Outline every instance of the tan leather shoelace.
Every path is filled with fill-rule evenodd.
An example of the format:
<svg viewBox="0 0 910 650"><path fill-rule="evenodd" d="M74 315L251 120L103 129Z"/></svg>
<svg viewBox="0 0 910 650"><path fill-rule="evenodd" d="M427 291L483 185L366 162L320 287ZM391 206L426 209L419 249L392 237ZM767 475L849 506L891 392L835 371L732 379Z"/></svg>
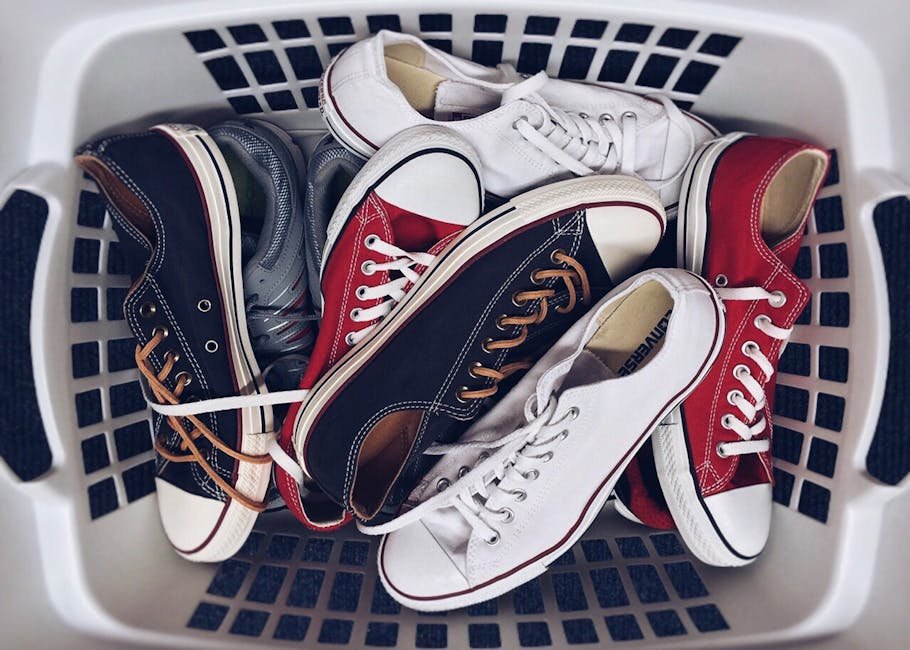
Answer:
<svg viewBox="0 0 910 650"><path fill-rule="evenodd" d="M483 349L488 352L505 349L515 348L525 342L529 333L529 326L543 323L549 312L549 301L556 296L556 290L552 288L519 291L513 297L513 303L518 307L535 300L540 300L537 311L521 316L501 316L496 324L502 329L511 326L520 325L521 329L515 337L510 339L487 339L483 344ZM578 294L576 284L580 285L582 295L581 302L588 305L591 295L589 281L585 270L579 262L560 249L551 254L551 260L556 264L565 264L570 268L537 269L530 274L532 282L539 285L550 279L557 278L563 280L570 297L566 305L555 308L556 312L563 314L571 312L578 302ZM499 370L486 367L479 362L474 363L469 372L473 377L493 379L492 385L486 388L472 390L462 387L456 396L463 401L487 398L497 393L499 382L519 371L528 369L533 365L533 361L518 361L505 365Z"/></svg>
<svg viewBox="0 0 910 650"><path fill-rule="evenodd" d="M202 436L220 450L238 461L260 464L270 463L272 459L270 455L253 456L241 453L231 448L210 431L208 427L196 416L190 415L185 418L191 422L194 428L188 433L182 422L183 418L168 416L168 421L171 427L181 438L180 449L190 452L186 454L176 454L167 449L156 436L155 449L160 455L169 461L178 463L189 462L197 462L219 487L231 498L238 501L251 510L262 512L265 508L265 502L256 502L239 492L216 472L205 459L194 442ZM168 334L166 329L156 328L152 337L144 347L136 346L135 358L137 366L147 381L152 392L159 403L179 404L181 394L192 379L188 373L182 372L176 376L176 385L173 393L163 383L173 369L180 356L176 353L168 351L165 355L165 362L160 372L156 374L147 359Z"/></svg>

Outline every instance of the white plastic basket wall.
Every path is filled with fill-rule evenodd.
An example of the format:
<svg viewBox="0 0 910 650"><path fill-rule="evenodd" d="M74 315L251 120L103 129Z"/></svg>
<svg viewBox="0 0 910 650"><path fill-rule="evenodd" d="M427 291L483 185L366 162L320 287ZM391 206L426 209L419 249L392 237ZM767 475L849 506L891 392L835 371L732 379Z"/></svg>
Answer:
<svg viewBox="0 0 910 650"><path fill-rule="evenodd" d="M882 522L887 502L906 492L907 441L886 401L887 423L877 425L883 395L899 394L907 362L889 350L889 273L892 304L908 290L891 274L907 268L895 237L907 238L906 211L893 202L872 213L879 201L907 193L894 174L910 162L906 128L895 127L910 105L899 62L908 60L898 34L910 20L910 6L873 17L818 2L758 14L732 3L659 2L459 3L276 2L158 3L146 0L124 9L114 2L27 7L4 20L0 59L5 91L0 103L2 122L17 125L0 154L1 240L12 284L11 313L21 334L8 356L20 380L5 387L12 443L5 445L0 492L10 537L0 544L4 576L0 637L65 639L69 647L152 645L246 647L249 643L364 646L508 648L621 642L629 647L669 643L693 647L780 642L839 633L864 620L878 565L896 550L878 542L909 527ZM490 65L508 59L523 73L545 69L554 77L609 82L641 92L662 92L723 127L804 137L832 149L834 166L817 204L796 269L813 293L783 358L775 405L775 522L769 549L753 566L738 570L711 570L689 557L676 533L657 533L622 521L610 510L548 574L495 601L432 617L402 609L383 591L374 570L376 543L350 528L332 536L310 534L285 514L264 516L240 555L217 566L184 563L169 548L159 528L154 497L151 433L132 358L133 342L120 310L129 280L97 188L69 162L75 146L95 136L181 119L205 124L238 113L271 118L301 139L321 129L315 86L332 55L382 27L416 33L434 45ZM23 624L21 613L42 611L40 629ZM895 639L903 622L889 621L880 638Z"/></svg>

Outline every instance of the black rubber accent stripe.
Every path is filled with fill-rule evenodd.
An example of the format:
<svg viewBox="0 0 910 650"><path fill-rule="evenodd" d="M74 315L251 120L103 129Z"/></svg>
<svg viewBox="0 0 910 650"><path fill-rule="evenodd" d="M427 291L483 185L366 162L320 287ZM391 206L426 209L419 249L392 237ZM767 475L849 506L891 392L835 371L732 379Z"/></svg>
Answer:
<svg viewBox="0 0 910 650"><path fill-rule="evenodd" d="M34 194L20 190L14 192L0 211L0 320L4 325L4 334L0 340L0 384L4 388L0 394L0 455L19 479L26 481L35 479L51 469L52 457L39 410L33 373L30 334L30 322L34 277L39 250L48 214L48 205L44 199Z"/></svg>
<svg viewBox="0 0 910 650"><path fill-rule="evenodd" d="M325 262L323 268L327 267L332 252L337 242L353 216L357 212L364 201L375 189L380 184L393 173L408 162L420 156L435 153L443 153L452 155L464 161L472 171L477 185L478 194L481 194L482 186L478 171L470 160L461 153L451 149L440 147L432 147L417 151L400 160L383 173L374 183L367 188L345 218L345 225L339 230L337 235L331 244L331 248L324 252Z"/></svg>
<svg viewBox="0 0 910 650"><path fill-rule="evenodd" d="M910 399L910 355L906 352L910 346L910 282L910 257L907 253L910 242L910 198L898 197L881 203L874 209L873 216L887 281L890 324L890 342L888 368L881 409L875 433L866 457L866 466L869 474L886 484L895 485L901 482L910 471Z"/></svg>
<svg viewBox="0 0 910 650"><path fill-rule="evenodd" d="M213 153L204 139L197 135L196 138L206 150L217 173L221 189L228 212L230 209L230 202L226 184L216 159ZM257 394L262 394L257 379L257 374L254 370L241 344L243 360L252 379L253 387ZM246 327L246 322L241 322L237 305L235 303L233 311L234 323L238 333L242 333ZM230 254L230 266L231 300L236 296L234 278L234 256ZM227 221L229 232L229 245L233 248L233 241L234 235L232 221L229 214ZM264 408L260 406L260 430L265 432L265 419ZM242 450L242 436L246 433L239 429L238 444ZM231 342L228 338L227 343Z"/></svg>

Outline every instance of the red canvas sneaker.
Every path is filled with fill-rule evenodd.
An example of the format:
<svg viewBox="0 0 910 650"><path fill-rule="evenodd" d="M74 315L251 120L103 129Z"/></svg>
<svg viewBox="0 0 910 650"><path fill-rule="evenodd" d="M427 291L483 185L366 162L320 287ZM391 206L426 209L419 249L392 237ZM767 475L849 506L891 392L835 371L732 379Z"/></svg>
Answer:
<svg viewBox="0 0 910 650"><path fill-rule="evenodd" d="M751 562L762 550L769 534L772 500L772 473L770 456L772 400L778 359L794 324L809 300L809 291L792 272L803 235L806 218L826 173L828 158L826 151L800 141L735 133L713 141L701 149L687 169L681 197L677 247L678 265L701 274L714 285L725 306L726 333L722 352L705 380L652 436L657 473L669 510L691 552L708 564L733 567Z"/></svg>
<svg viewBox="0 0 910 650"><path fill-rule="evenodd" d="M382 319L387 316L426 267L468 225L482 213L484 195L477 154L463 139L444 127L420 126L403 131L380 149L360 171L342 197L330 220L322 262L321 288L323 312L316 343L300 388L311 389L320 377L347 354ZM346 524L351 518L341 507L327 500L287 457L276 470L276 482L288 507L303 524L315 530L330 530ZM291 407L281 434L280 445L293 459L292 426L300 406Z"/></svg>

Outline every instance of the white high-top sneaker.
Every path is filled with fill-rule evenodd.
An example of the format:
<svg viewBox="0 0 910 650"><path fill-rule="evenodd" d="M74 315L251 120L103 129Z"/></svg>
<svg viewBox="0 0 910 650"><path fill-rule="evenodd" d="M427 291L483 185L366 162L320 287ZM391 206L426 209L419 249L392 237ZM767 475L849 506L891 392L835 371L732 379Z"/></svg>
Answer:
<svg viewBox="0 0 910 650"><path fill-rule="evenodd" d="M642 272L613 291L577 322L504 398L456 443L431 447L428 453L445 454L412 496L419 504L385 525L361 529L372 534L387 533L378 554L379 574L388 592L401 603L414 609L432 611L463 607L498 596L544 572L551 563L575 543L595 519L626 465L660 421L694 389L717 357L724 334L721 302L706 282L688 271L669 269Z"/></svg>
<svg viewBox="0 0 910 650"><path fill-rule="evenodd" d="M507 198L527 189L577 175L608 172L640 176L659 192L663 205L672 211L678 201L682 173L695 149L716 136L716 130L702 120L684 112L663 95L642 96L599 85L551 79L543 72L530 77L520 76L511 66L485 67L432 48L412 35L383 31L348 48L331 62L320 81L320 107L330 130L343 145L367 158L397 132L418 124L444 124L459 132L480 154L488 192Z"/></svg>

